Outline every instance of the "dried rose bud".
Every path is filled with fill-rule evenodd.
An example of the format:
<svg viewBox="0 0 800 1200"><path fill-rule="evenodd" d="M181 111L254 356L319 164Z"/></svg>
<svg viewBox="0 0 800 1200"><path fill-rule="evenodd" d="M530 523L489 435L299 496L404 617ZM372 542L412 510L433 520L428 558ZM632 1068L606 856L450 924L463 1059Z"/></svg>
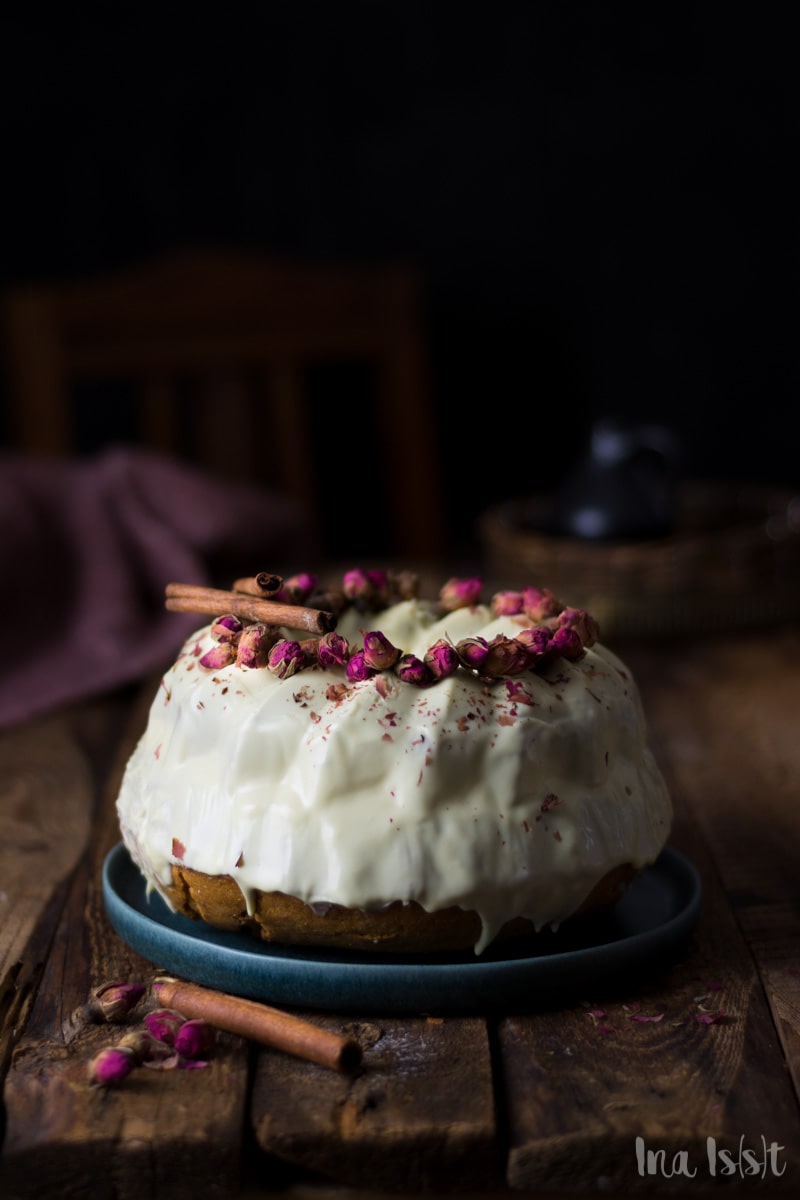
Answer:
<svg viewBox="0 0 800 1200"><path fill-rule="evenodd" d="M462 579L454 577L444 584L439 593L440 606L446 611L454 611L461 608L470 607L478 603L483 586L483 580L477 577Z"/></svg>
<svg viewBox="0 0 800 1200"><path fill-rule="evenodd" d="M579 635L575 630L568 627L563 627L555 631L550 644L550 648L553 653L570 660L574 660L580 657L584 651L583 644Z"/></svg>
<svg viewBox="0 0 800 1200"><path fill-rule="evenodd" d="M558 614L563 606L551 591L547 588L527 587L522 590L523 610L526 616L533 621L539 621Z"/></svg>
<svg viewBox="0 0 800 1200"><path fill-rule="evenodd" d="M529 667L533 669L548 662L554 655L552 648L552 631L544 626L538 626L522 630L515 636L515 640L523 645L526 649L528 656Z"/></svg>
<svg viewBox="0 0 800 1200"><path fill-rule="evenodd" d="M215 619L212 623L210 629L211 635L219 642L229 642L235 639L242 631L243 625L240 619L234 614L223 614Z"/></svg>
<svg viewBox="0 0 800 1200"><path fill-rule="evenodd" d="M355 568L346 572L343 579L343 589L346 596L360 611L373 610L385 606L388 598L388 580L385 572L371 571L365 571L359 568Z"/></svg>
<svg viewBox="0 0 800 1200"><path fill-rule="evenodd" d="M509 590L505 590L494 594L491 603L491 609L494 616L510 616L520 614L523 610L523 597L521 592Z"/></svg>
<svg viewBox="0 0 800 1200"><path fill-rule="evenodd" d="M354 568L345 572L343 579L343 590L348 599L353 600L357 600L367 595L371 590L371 585L366 572L359 568Z"/></svg>
<svg viewBox="0 0 800 1200"><path fill-rule="evenodd" d="M401 656L401 650L393 645L381 631L368 631L362 634L364 642L363 647L364 659L367 665L377 670L384 670L392 668Z"/></svg>
<svg viewBox="0 0 800 1200"><path fill-rule="evenodd" d="M236 651L236 663L239 667L252 669L265 668L268 664L270 651L280 636L276 628L262 623L255 623L249 625L244 629L239 638Z"/></svg>
<svg viewBox="0 0 800 1200"><path fill-rule="evenodd" d="M317 654L320 665L326 668L344 667L350 655L350 648L347 639L335 631L322 635L319 642Z"/></svg>
<svg viewBox="0 0 800 1200"><path fill-rule="evenodd" d="M595 644L599 635L599 627L597 621L585 610L566 607L557 617L557 628L570 628L575 630L578 634L584 647L590 647Z"/></svg>
<svg viewBox="0 0 800 1200"><path fill-rule="evenodd" d="M434 681L434 676L429 666L414 654L408 653L401 656L394 668L396 674L401 681L418 686L427 686Z"/></svg>
<svg viewBox="0 0 800 1200"><path fill-rule="evenodd" d="M346 665L345 670L347 679L353 682L357 682L365 680L375 674L375 670L366 662L365 655L363 650L358 650L351 656Z"/></svg>
<svg viewBox="0 0 800 1200"><path fill-rule="evenodd" d="M367 569L366 574L373 591L373 595L376 600L382 607L389 603L390 595L390 581L388 571L381 569Z"/></svg>
<svg viewBox="0 0 800 1200"><path fill-rule="evenodd" d="M92 1003L92 1009L99 1019L109 1022L115 1022L123 1020L136 1006L142 998L147 990L144 985L115 982L101 986L93 992Z"/></svg>
<svg viewBox="0 0 800 1200"><path fill-rule="evenodd" d="M118 1084L131 1073L137 1065L137 1057L131 1048L119 1046L106 1047L98 1052L91 1061L89 1065L89 1074L90 1082L100 1087L109 1087Z"/></svg>
<svg viewBox="0 0 800 1200"><path fill-rule="evenodd" d="M202 1019L191 1019L185 1021L180 1027L175 1036L174 1043L175 1049L181 1057L191 1059L198 1058L209 1050L214 1042L215 1032L212 1026Z"/></svg>
<svg viewBox="0 0 800 1200"><path fill-rule="evenodd" d="M315 637L303 638L299 643L304 659L304 666L316 665L318 661L318 656L320 639Z"/></svg>
<svg viewBox="0 0 800 1200"><path fill-rule="evenodd" d="M489 645L485 638L475 636L463 639L457 643L455 648L461 663L469 669L482 669L489 652Z"/></svg>
<svg viewBox="0 0 800 1200"><path fill-rule="evenodd" d="M305 658L300 644L296 641L285 639L277 642L269 652L267 665L270 671L281 679L289 678L305 664Z"/></svg>
<svg viewBox="0 0 800 1200"><path fill-rule="evenodd" d="M236 659L236 648L232 642L219 642L200 657L199 662L202 667L211 670L218 670L228 666Z"/></svg>
<svg viewBox="0 0 800 1200"><path fill-rule="evenodd" d="M448 677L456 672L460 664L459 656L454 646L445 639L440 639L425 652L424 661L435 678L440 679Z"/></svg>
<svg viewBox="0 0 800 1200"><path fill-rule="evenodd" d="M390 572L388 578L390 598L400 601L414 599L419 596L420 582L418 574L412 571Z"/></svg>
<svg viewBox="0 0 800 1200"><path fill-rule="evenodd" d="M173 1046L178 1032L185 1020L179 1013L168 1009L159 1009L146 1014L144 1021L148 1031L154 1039L169 1046Z"/></svg>
<svg viewBox="0 0 800 1200"><path fill-rule="evenodd" d="M315 575L303 572L285 579L280 589L276 594L275 599L281 602L286 603L302 605L313 591L317 583L317 579Z"/></svg>
<svg viewBox="0 0 800 1200"><path fill-rule="evenodd" d="M484 674L493 677L518 675L529 669L531 660L528 650L523 642L500 635L492 640L489 646L489 650L481 669Z"/></svg>

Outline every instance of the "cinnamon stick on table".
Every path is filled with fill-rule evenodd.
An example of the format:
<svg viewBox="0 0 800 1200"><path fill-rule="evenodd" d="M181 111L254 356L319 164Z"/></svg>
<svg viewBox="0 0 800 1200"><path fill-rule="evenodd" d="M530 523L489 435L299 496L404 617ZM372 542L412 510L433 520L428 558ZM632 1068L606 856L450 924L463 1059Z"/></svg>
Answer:
<svg viewBox="0 0 800 1200"><path fill-rule="evenodd" d="M189 1019L203 1019L218 1028L285 1051L318 1064L347 1073L353 1072L361 1064L362 1050L355 1040L324 1029L310 1022L260 1003L171 978L156 980L155 989L159 1002L163 1007L173 1009Z"/></svg>
<svg viewBox="0 0 800 1200"><path fill-rule="evenodd" d="M166 587L166 609L177 612L192 612L214 616L230 613L247 620L291 628L321 635L336 629L337 615L332 612L269 600L234 591L226 591L209 587L169 582Z"/></svg>

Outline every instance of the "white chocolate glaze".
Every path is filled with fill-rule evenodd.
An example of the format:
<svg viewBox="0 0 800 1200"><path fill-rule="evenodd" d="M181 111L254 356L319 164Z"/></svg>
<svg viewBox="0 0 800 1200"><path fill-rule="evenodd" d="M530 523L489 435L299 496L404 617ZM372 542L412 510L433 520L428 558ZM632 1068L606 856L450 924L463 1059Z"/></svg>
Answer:
<svg viewBox="0 0 800 1200"><path fill-rule="evenodd" d="M172 862L236 879L249 906L255 889L283 892L317 906L334 903L353 908L380 908L395 900L416 901L430 912L454 905L479 913L483 930L474 951L480 953L508 920L523 914L538 928L557 925L575 911L608 870L627 862L639 869L657 858L670 833L672 810L667 788L646 742L645 722L638 689L625 665L599 642L575 662L557 658L546 671L486 683L465 670L424 689L401 681L390 671L348 686L342 699L326 699L329 685L345 683L344 671L307 668L282 681L265 668L204 670L198 660L214 643L206 626L189 639L155 695L146 730L127 765L117 803L122 838L152 888L170 884ZM517 617L494 618L483 604L439 617L413 599L366 618L349 609L339 621L338 631L357 642L359 628L381 629L395 645L420 656L440 637L512 635L529 622ZM180 842L182 861L172 853Z"/></svg>

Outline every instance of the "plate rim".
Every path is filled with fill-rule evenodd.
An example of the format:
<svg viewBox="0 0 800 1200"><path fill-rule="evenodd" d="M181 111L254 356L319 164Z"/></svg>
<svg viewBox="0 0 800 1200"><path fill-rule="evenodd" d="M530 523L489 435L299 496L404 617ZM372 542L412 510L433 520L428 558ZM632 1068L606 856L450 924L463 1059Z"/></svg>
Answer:
<svg viewBox="0 0 800 1200"><path fill-rule="evenodd" d="M209 936L203 936L203 923L186 921L191 930L176 929L129 903L120 893L115 882L121 871L140 872L123 841L117 842L105 855L102 868L102 891L106 912L116 933L131 949L165 970L214 987L269 1002L282 1002L310 1008L408 1013L427 1010L462 1012L509 1006L502 1001L522 995L527 985L545 983L546 996L556 998L598 967L612 973L640 959L643 965L663 957L671 963L672 953L687 941L697 921L704 892L697 868L684 854L668 844L642 874L667 876L678 896L679 907L668 919L615 940L545 954L438 961L345 954L338 950L332 958L318 948L279 947L253 940L253 944L231 945L242 934L209 928ZM206 961L190 973L174 968L199 955ZM378 986L382 999L369 1001L370 990ZM460 992L452 992L454 982L460 985ZM161 953L165 943L168 951L165 959ZM387 1001L384 990L394 993ZM152 952L158 942L157 958Z"/></svg>

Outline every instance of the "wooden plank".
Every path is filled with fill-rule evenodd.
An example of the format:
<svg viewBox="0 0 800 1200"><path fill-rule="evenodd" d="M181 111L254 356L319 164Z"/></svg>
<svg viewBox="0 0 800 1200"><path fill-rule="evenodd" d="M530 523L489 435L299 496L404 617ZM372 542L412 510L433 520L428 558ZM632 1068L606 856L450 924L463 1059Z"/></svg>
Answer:
<svg viewBox="0 0 800 1200"><path fill-rule="evenodd" d="M340 1184L413 1193L433 1189L467 1192L503 1183L496 1133L490 1051L485 1023L481 1018L419 1017L383 1019L374 1017L343 1022L341 1018L318 1016L320 1023L357 1036L364 1053L362 1074L352 1079L279 1054L260 1053L252 1095L252 1118L257 1143L264 1151L315 1172Z"/></svg>
<svg viewBox="0 0 800 1200"><path fill-rule="evenodd" d="M30 934L56 887L70 874L88 844L94 795L92 777L85 755L77 744L68 718L48 718L0 733L0 931L0 986L21 959Z"/></svg>
<svg viewBox="0 0 800 1200"><path fill-rule="evenodd" d="M4 1077L16 1038L23 1025L66 895L66 883L88 845L94 801L94 784L86 753L76 739L73 714L30 722L0 733L0 1085Z"/></svg>
<svg viewBox="0 0 800 1200"><path fill-rule="evenodd" d="M612 997L587 997L585 1003L563 1011L507 1019L498 1028L510 1141L507 1180L513 1189L578 1188L674 1190L683 1177L666 1174L685 1160L686 1171L695 1170L697 1187L713 1185L706 1141L738 1158L741 1140L764 1158L762 1137L782 1148L766 1164L764 1185L771 1193L795 1186L800 1162L800 1118L776 1031L759 976L697 822L715 787L723 793L738 768L724 732L738 699L735 689L727 692L724 706L715 692L704 693L711 670L689 653L667 665L664 656L652 659L659 685L648 694L646 665L627 660L642 685L654 743L672 790L677 814L673 844L687 853L700 870L704 888L703 911L688 953L656 983ZM654 1161L654 1175L640 1174L635 1138L645 1151L666 1153L666 1172ZM700 1024L701 1007L728 1015L713 1024ZM754 755L751 737L738 741L741 759ZM742 864L751 823L742 825ZM707 713L701 733L696 722L697 712ZM674 669L674 691L664 679ZM636 1016L657 1017L656 1021L637 1021Z"/></svg>
<svg viewBox="0 0 800 1200"><path fill-rule="evenodd" d="M114 802L120 773L142 724L153 688L147 688L119 754L97 817L96 829L83 868L76 872L25 1033L15 1050L4 1091L6 1122L0 1190L4 1199L74 1193L124 1200L148 1194L173 1200L196 1195L227 1196L235 1193L241 1168L247 1091L248 1049L240 1039L220 1033L206 1069L157 1071L140 1068L117 1089L99 1090L88 1084L87 1066L98 1049L141 1025L141 1012L135 1009L126 1026L90 1026L78 1030L70 1017L97 985L113 980L149 983L159 968L130 951L110 928L100 892L103 855L119 838Z"/></svg>
<svg viewBox="0 0 800 1200"><path fill-rule="evenodd" d="M676 659L646 699L659 742L664 744L676 786L687 795L759 971L797 1095L800 1100L800 807L797 796L800 777L800 637L793 626L711 641L702 650ZM681 701L690 694L691 706Z"/></svg>

